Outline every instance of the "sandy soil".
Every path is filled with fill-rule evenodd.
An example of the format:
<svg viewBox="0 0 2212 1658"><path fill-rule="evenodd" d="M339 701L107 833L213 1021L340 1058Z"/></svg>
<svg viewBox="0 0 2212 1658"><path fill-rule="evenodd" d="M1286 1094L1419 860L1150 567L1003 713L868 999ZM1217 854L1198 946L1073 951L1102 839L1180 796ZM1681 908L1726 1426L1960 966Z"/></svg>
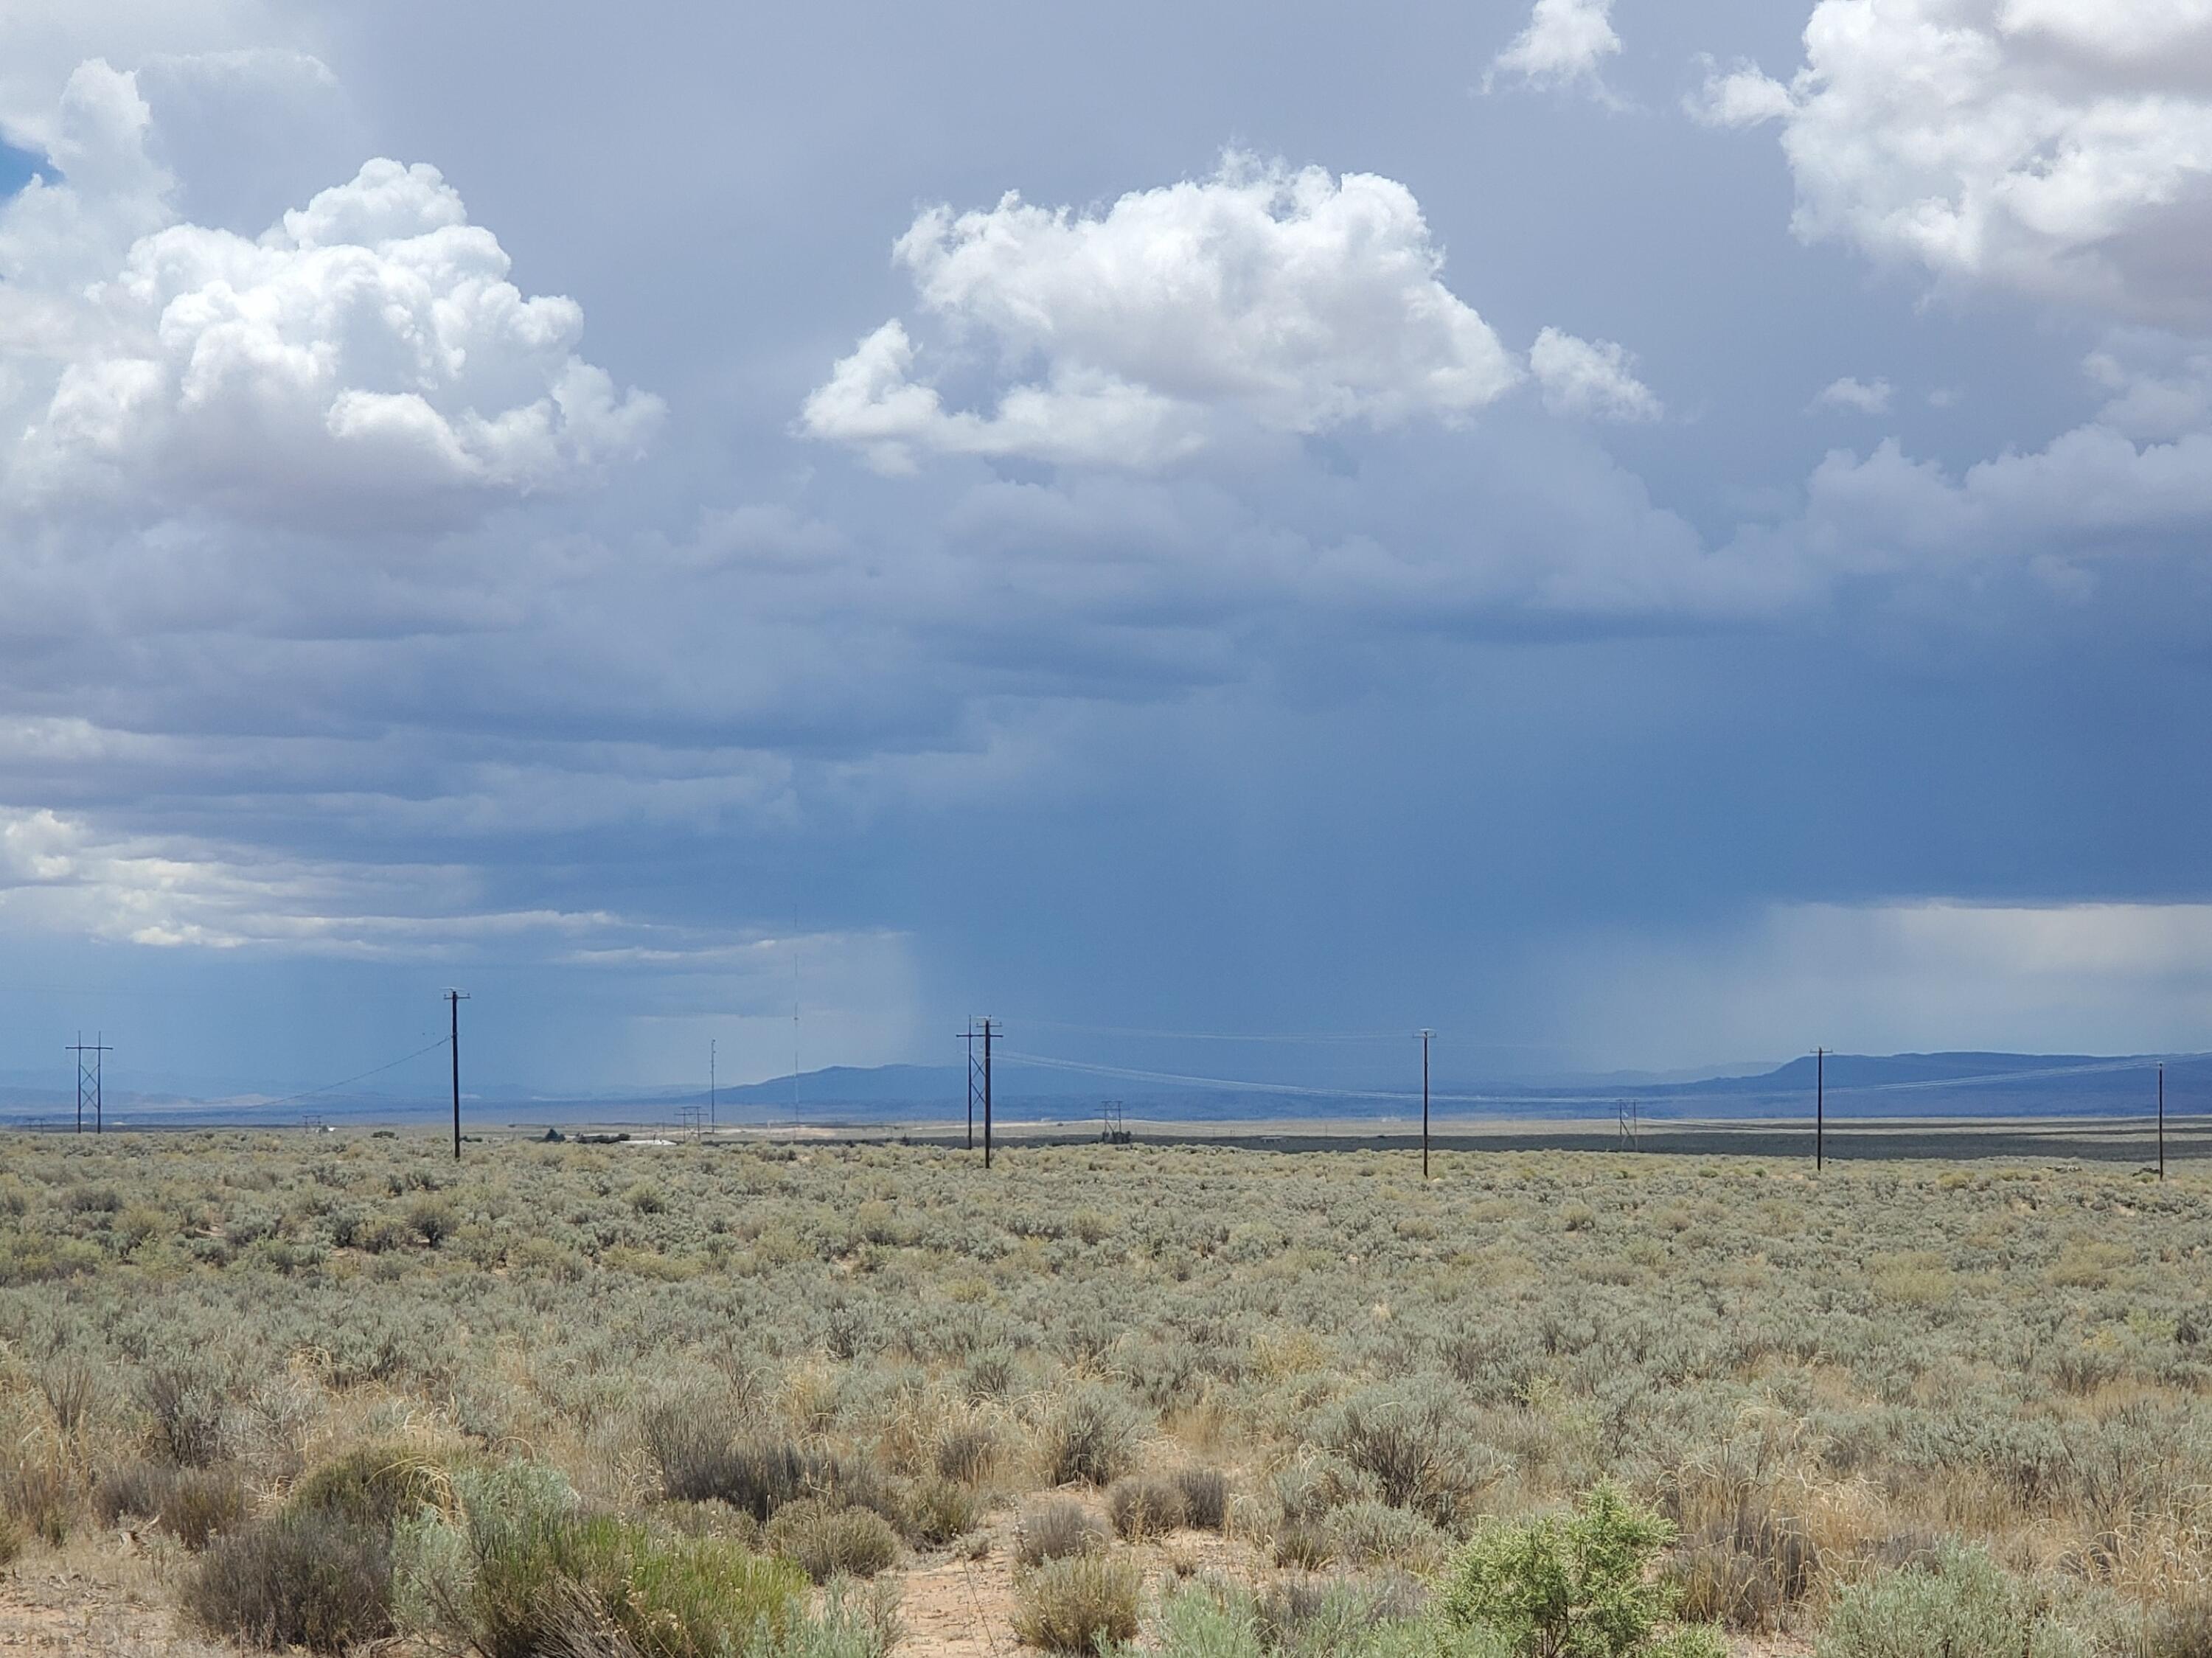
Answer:
<svg viewBox="0 0 2212 1658"><path fill-rule="evenodd" d="M113 1535L76 1540L60 1552L34 1547L0 1577L0 1654L70 1654L97 1658L235 1658L232 1649L200 1639L181 1627L174 1612L173 1561L166 1552L147 1550L128 1537Z"/></svg>

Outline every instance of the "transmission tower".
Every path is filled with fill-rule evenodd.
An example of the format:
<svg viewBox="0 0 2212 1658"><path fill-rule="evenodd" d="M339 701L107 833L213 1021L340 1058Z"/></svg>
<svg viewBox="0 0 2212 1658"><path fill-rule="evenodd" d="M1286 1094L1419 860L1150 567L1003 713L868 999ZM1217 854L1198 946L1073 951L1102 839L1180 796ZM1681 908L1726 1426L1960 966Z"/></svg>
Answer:
<svg viewBox="0 0 2212 1658"><path fill-rule="evenodd" d="M101 1133L103 1127L102 1063L104 1054L113 1049L104 1043L103 1033L96 1033L94 1044L83 1044L80 1030L76 1042L65 1048L77 1056L76 1118L76 1132L82 1134L86 1106L89 1102L93 1109L95 1135Z"/></svg>

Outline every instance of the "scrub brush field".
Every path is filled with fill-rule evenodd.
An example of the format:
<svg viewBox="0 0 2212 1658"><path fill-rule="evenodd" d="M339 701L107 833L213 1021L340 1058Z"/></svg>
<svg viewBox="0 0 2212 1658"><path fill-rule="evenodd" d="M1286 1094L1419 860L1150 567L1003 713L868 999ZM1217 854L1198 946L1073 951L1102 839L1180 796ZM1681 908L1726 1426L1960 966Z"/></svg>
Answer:
<svg viewBox="0 0 2212 1658"><path fill-rule="evenodd" d="M2212 1185L2044 1163L1864 1163L1830 1168L1643 1154L1447 1152L1424 1183L1416 1155L1127 1146L1022 1148L987 1174L969 1153L896 1145L472 1144L463 1163L427 1135L12 1137L0 1187L0 1641L44 1650L196 1654L259 1649L657 1658L1136 1649L1208 1658L1433 1654L1533 1658L1812 1652L1828 1657L2212 1654Z"/></svg>

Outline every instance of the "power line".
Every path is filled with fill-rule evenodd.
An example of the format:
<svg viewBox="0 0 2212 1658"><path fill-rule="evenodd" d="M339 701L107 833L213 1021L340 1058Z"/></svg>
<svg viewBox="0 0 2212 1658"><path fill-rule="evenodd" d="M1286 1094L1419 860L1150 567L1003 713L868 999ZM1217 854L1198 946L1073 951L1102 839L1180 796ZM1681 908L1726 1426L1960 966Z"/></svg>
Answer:
<svg viewBox="0 0 2212 1658"><path fill-rule="evenodd" d="M1407 1091L1328 1087L1223 1078L1113 1066L1008 1051L1000 1056L1006 1062L1036 1068L1139 1081L1316 1098L1372 1101L1410 1105L1421 1096ZM2145 1069L2159 1061L2146 1056L1954 1077L1841 1085L1825 1092L1853 1095L1919 1091L1953 1086L1972 1086ZM1536 1105L1616 1104L1623 1095L1617 1090L1604 1094L1559 1092L1529 1093L1433 1094L1436 1102L1474 1105ZM1757 1100L1760 1093L1756 1088L1650 1094L1637 1096L1652 1104L1680 1104ZM1780 1094L1788 1091L1778 1084L1772 1091Z"/></svg>
<svg viewBox="0 0 2212 1658"><path fill-rule="evenodd" d="M1032 1067L1115 1078L1127 1080L1179 1084L1323 1098L1399 1100L1414 1096L1389 1091L1319 1088L1311 1086L1214 1078L1101 1065L1006 1051L1001 1057L1004 1061Z"/></svg>
<svg viewBox="0 0 2212 1658"><path fill-rule="evenodd" d="M375 1077L447 1046L448 1038L441 1037L433 1042L393 1060L349 1078L285 1096L256 1102L254 1108L279 1107L329 1092Z"/></svg>
<svg viewBox="0 0 2212 1658"><path fill-rule="evenodd" d="M2162 1056L2134 1056L2071 1065L1990 1072L1964 1077L1919 1078L1880 1083L1843 1085L1829 1092L1842 1093L1901 1092L2020 1080L2035 1080L2075 1075L2106 1073L2142 1069L2160 1062Z"/></svg>
<svg viewBox="0 0 2212 1658"><path fill-rule="evenodd" d="M1269 1044L1391 1042L1402 1042L1405 1033L1398 1031L1323 1033L1263 1033L1175 1030L1102 1026L1032 1018L1024 1022L1039 1028L1084 1034L1169 1041L1220 1042Z"/></svg>

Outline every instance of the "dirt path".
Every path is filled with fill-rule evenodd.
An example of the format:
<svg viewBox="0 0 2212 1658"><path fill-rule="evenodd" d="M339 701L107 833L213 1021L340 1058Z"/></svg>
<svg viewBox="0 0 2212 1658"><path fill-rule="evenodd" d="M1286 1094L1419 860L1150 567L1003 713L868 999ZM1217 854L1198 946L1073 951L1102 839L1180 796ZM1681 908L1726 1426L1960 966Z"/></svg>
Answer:
<svg viewBox="0 0 2212 1658"><path fill-rule="evenodd" d="M1001 1549L980 1560L951 1559L908 1571L901 1580L902 1653L939 1658L1009 1658L1019 1647L1011 1628L1014 1601L1009 1560Z"/></svg>

